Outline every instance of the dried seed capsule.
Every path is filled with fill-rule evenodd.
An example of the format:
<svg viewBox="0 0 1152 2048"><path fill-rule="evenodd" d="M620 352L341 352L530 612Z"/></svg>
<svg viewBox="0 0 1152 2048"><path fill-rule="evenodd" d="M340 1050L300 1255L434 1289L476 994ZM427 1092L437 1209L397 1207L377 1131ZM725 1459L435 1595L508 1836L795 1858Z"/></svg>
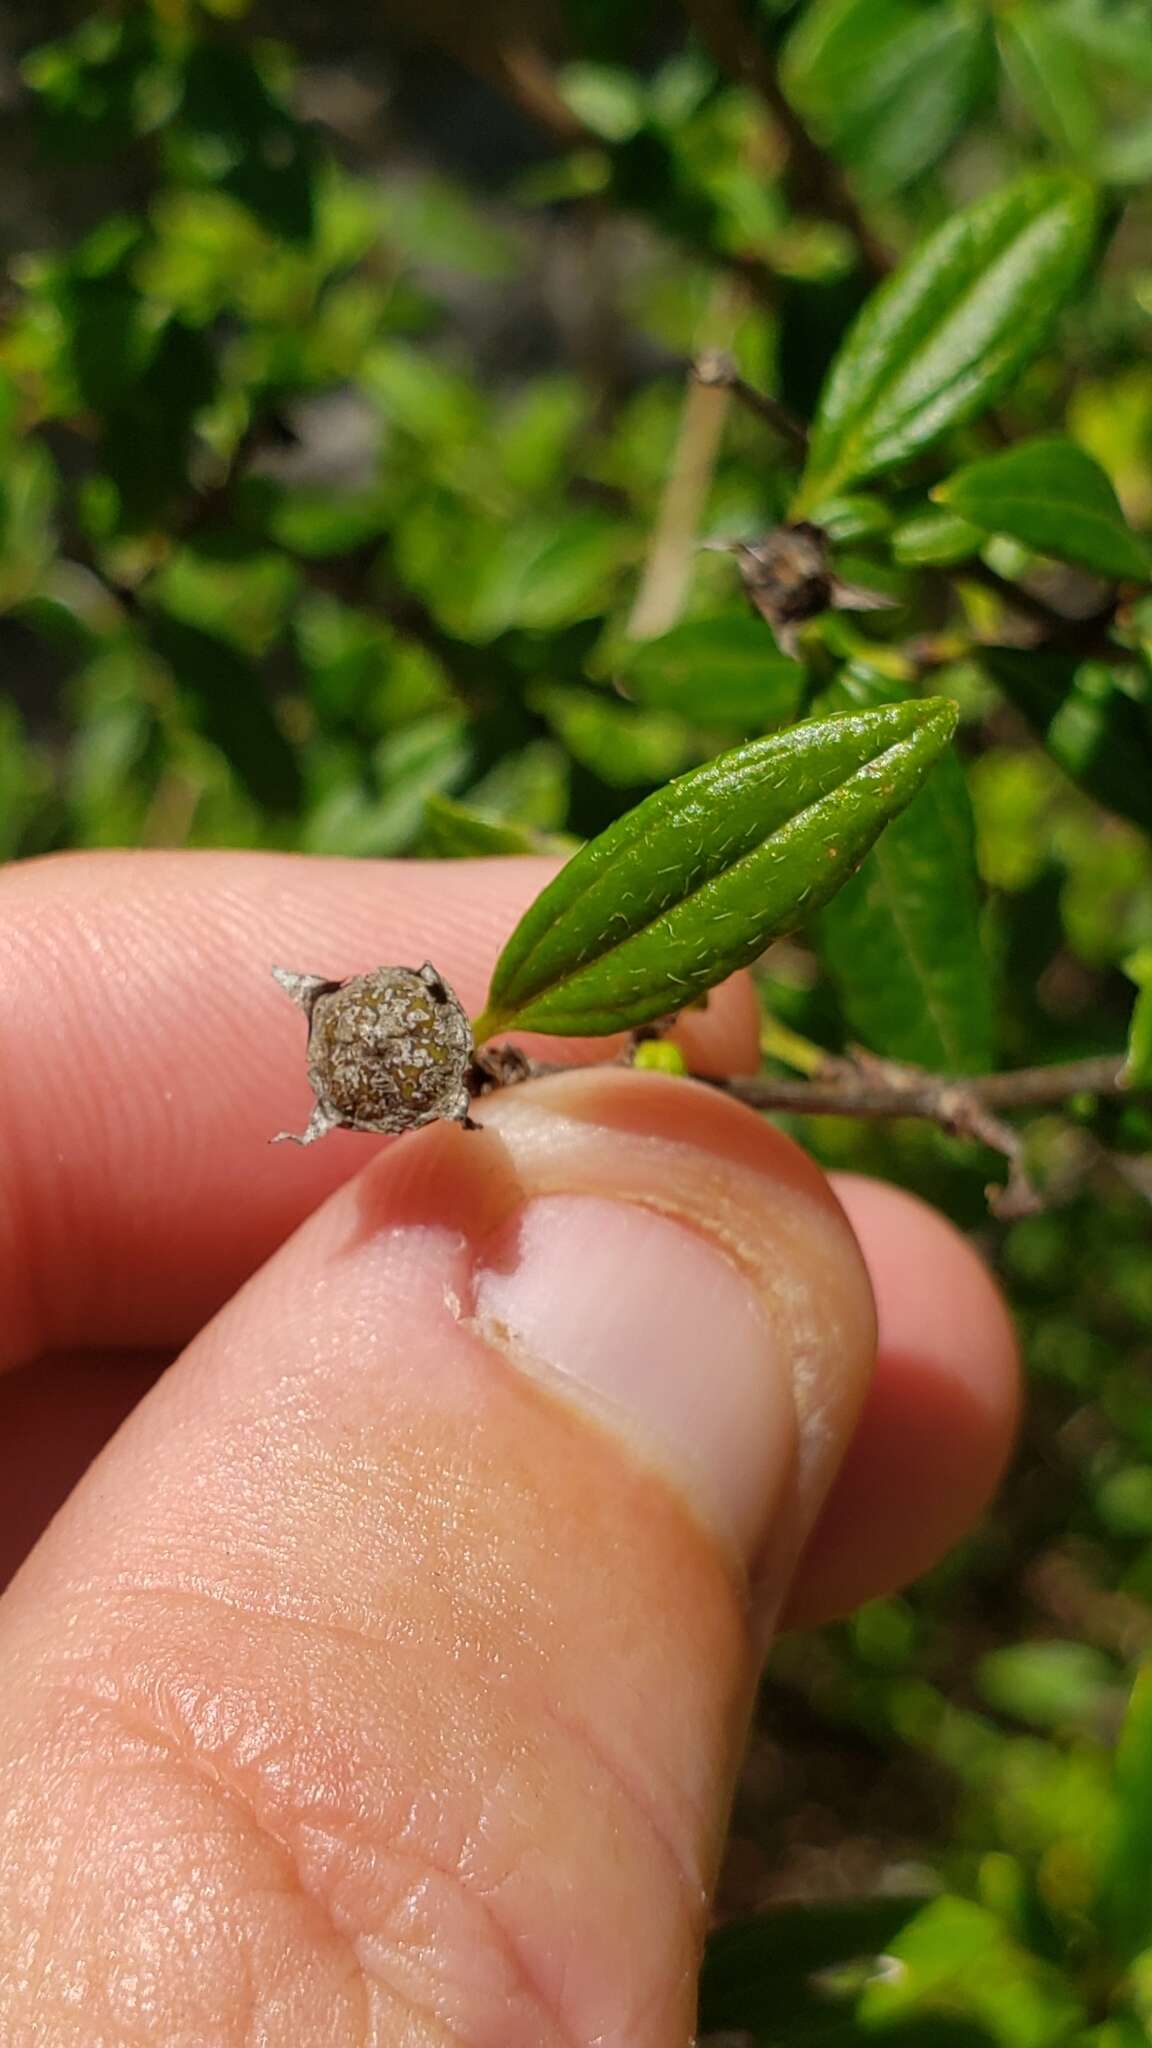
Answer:
<svg viewBox="0 0 1152 2048"><path fill-rule="evenodd" d="M470 1022L459 1001L432 965L415 970L401 967L379 968L342 983L276 968L273 976L309 1019L308 1076L317 1102L303 1134L280 1133L277 1139L307 1144L339 1127L374 1133L398 1134L443 1118L467 1124L474 1045Z"/></svg>

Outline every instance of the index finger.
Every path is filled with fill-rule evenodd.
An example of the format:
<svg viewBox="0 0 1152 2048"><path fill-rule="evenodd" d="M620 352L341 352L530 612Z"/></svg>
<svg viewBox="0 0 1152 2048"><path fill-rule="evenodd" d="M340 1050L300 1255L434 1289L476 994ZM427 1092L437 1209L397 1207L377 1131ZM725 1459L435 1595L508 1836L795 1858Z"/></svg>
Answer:
<svg viewBox="0 0 1152 2048"><path fill-rule="evenodd" d="M269 977L273 964L342 978L375 965L435 963L473 1013L482 1005L492 965L515 922L555 869L544 859L412 863L324 860L291 855L202 852L74 854L7 869L0 879L0 1157L0 1279L9 1307L0 1341L0 1365L78 1345L181 1345L326 1195L385 1141L337 1133L305 1152L270 1149L269 1137L308 1115L302 1022ZM680 1027L691 1062L701 1071L738 1072L757 1064L756 1005L749 983L738 977ZM615 1042L536 1041L552 1058L611 1056Z"/></svg>

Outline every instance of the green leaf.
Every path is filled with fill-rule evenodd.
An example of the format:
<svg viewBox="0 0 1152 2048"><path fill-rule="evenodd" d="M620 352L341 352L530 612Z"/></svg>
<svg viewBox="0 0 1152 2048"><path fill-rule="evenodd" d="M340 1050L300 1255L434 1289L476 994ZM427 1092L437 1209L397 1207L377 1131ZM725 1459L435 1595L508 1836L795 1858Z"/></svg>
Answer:
<svg viewBox="0 0 1152 2048"><path fill-rule="evenodd" d="M724 2030L770 2030L776 2035L787 2026L790 2041L796 2023L813 2016L826 2028L846 1999L812 1981L822 1973L877 1958L924 1905L923 1899L892 1896L833 1903L815 1902L781 1907L761 1917L729 1923L710 1935L701 1972L699 2018L700 2033Z"/></svg>
<svg viewBox="0 0 1152 2048"><path fill-rule="evenodd" d="M1128 525L1109 477L1096 461L1075 443L1060 435L1024 441L958 471L935 490L933 496L985 533L1003 534L1044 555L1079 564L1106 578L1146 580L1152 567L1152 553Z"/></svg>
<svg viewBox="0 0 1152 2048"><path fill-rule="evenodd" d="M434 858L466 858L531 854L541 851L540 835L524 827L513 825L441 795L425 800L422 850Z"/></svg>
<svg viewBox="0 0 1152 2048"><path fill-rule="evenodd" d="M524 916L500 957L477 1034L485 1038L514 1025L554 1033L607 1034L682 1009L822 906L858 864L890 817L907 803L947 745L955 724L955 707L939 698L805 723L734 750L658 790L578 853Z"/></svg>
<svg viewBox="0 0 1152 2048"><path fill-rule="evenodd" d="M937 162L954 139L990 78L991 41L986 20L975 10L959 4L924 5L922 0L819 0L805 10L783 56L783 79L790 99L821 139L853 166L870 189L882 195L901 190Z"/></svg>
<svg viewBox="0 0 1152 2048"><path fill-rule="evenodd" d="M295 118L261 68L252 50L220 40L194 42L185 65L182 103L168 142L180 172L198 182L222 189L244 206L270 233L300 244L310 241L315 223L315 185L319 155L313 134Z"/></svg>
<svg viewBox="0 0 1152 2048"><path fill-rule="evenodd" d="M170 670L196 727L219 747L242 783L257 802L276 812L296 810L301 797L301 777L297 754L278 722L265 691L263 678L257 664L228 641L174 616L155 610L144 615L146 637Z"/></svg>
<svg viewBox="0 0 1152 2048"><path fill-rule="evenodd" d="M813 431L809 459L792 517L805 516L821 499L871 475L893 468L932 443L948 428L974 417L998 397L1046 342L1061 308L1081 279L1095 237L1097 212L1091 188L1067 175L1035 174L1016 180L961 212L941 227L867 303L840 350L825 386Z"/></svg>
<svg viewBox="0 0 1152 2048"><path fill-rule="evenodd" d="M987 648L982 657L985 669L1017 710L1025 717L1063 771L1100 803L1147 830L1152 828L1152 702L1148 675L1142 675L1143 697L1121 686L1120 674L1101 662L1084 662L1071 655L1010 648Z"/></svg>
<svg viewBox="0 0 1152 2048"><path fill-rule="evenodd" d="M558 75L557 88L564 103L587 128L608 142L620 144L637 133L646 118L645 94L640 77L623 67L574 62L565 66Z"/></svg>
<svg viewBox="0 0 1152 2048"><path fill-rule="evenodd" d="M947 1896L934 1900L892 1940L889 1953L902 1966L867 1984L860 2000L860 2016L869 2029L868 2038L888 2039L888 2029L907 2016L930 2017L938 2024L960 2016L981 2027L1002 2048L1057 2048L1068 2039L1080 2015L1070 1984L1058 1969L1047 1967L1009 1937L997 1916L965 1898Z"/></svg>
<svg viewBox="0 0 1152 2048"><path fill-rule="evenodd" d="M980 1071L992 1065L994 1005L991 972L982 939L972 811L963 769L951 753L883 835L862 866L823 912L818 926L820 947L852 1032L876 1052L942 1072ZM875 703L885 686L852 678L825 701Z"/></svg>
<svg viewBox="0 0 1152 2048"><path fill-rule="evenodd" d="M1101 1650L1077 1641L1048 1640L1007 1644L981 1658L975 1667L975 1684L980 1695L992 1708L1047 1733L1074 1732L1093 1733L1100 1726L1119 1690L1117 1667Z"/></svg>
<svg viewBox="0 0 1152 2048"><path fill-rule="evenodd" d="M570 793L570 762L562 747L549 740L537 739L515 752L506 752L469 788L468 801L491 817L545 835L556 835L567 819Z"/></svg>
<svg viewBox="0 0 1152 2048"><path fill-rule="evenodd" d="M380 858L411 852L422 830L427 799L459 787L471 768L471 745L467 723L458 711L446 711L419 718L386 737L373 752L375 790L351 780L333 789L310 815L303 841L307 851L364 858Z"/></svg>
<svg viewBox="0 0 1152 2048"><path fill-rule="evenodd" d="M151 525L171 511L173 499L188 490L196 419L215 394L218 370L207 337L175 319L163 327L149 362L119 403L109 408L103 422L102 456L119 494L119 524L125 532Z"/></svg>
<svg viewBox="0 0 1152 2048"><path fill-rule="evenodd" d="M1116 1755L1116 1828L1103 1877L1097 1914L1113 1954L1124 1961L1148 1948L1152 1940L1152 1664L1146 1663L1135 1680Z"/></svg>
<svg viewBox="0 0 1152 2048"><path fill-rule="evenodd" d="M561 684L539 684L527 693L528 706L544 718L573 761L611 788L636 791L663 782L698 760L705 750L692 729L679 714L636 708L606 694Z"/></svg>
<svg viewBox="0 0 1152 2048"><path fill-rule="evenodd" d="M891 547L894 560L902 566L949 566L971 558L978 553L984 538L980 530L951 510L938 510L917 515L903 522L892 534Z"/></svg>
<svg viewBox="0 0 1152 2048"><path fill-rule="evenodd" d="M802 666L779 653L762 619L742 614L686 621L656 639L636 644L621 657L620 676L629 694L650 708L677 711L702 727L750 735L796 718L805 682Z"/></svg>
<svg viewBox="0 0 1152 2048"><path fill-rule="evenodd" d="M1100 121L1094 96L1091 92L1082 53L1049 0L1023 0L999 19L997 29L1001 55L1007 75L1021 101L1040 129L1076 158L1088 158L1098 140Z"/></svg>
<svg viewBox="0 0 1152 2048"><path fill-rule="evenodd" d="M1103 64L1144 83L1152 84L1152 44L1146 0L1061 0L1052 10L1063 31L1089 55Z"/></svg>
<svg viewBox="0 0 1152 2048"><path fill-rule="evenodd" d="M876 494L862 493L849 493L825 500L815 510L816 523L823 527L832 542L838 546L872 539L889 532L893 522L892 510L886 499Z"/></svg>
<svg viewBox="0 0 1152 2048"><path fill-rule="evenodd" d="M1125 971L1137 987L1138 992L1130 1023L1125 1078L1132 1088L1152 1089L1152 945L1141 949L1124 963Z"/></svg>

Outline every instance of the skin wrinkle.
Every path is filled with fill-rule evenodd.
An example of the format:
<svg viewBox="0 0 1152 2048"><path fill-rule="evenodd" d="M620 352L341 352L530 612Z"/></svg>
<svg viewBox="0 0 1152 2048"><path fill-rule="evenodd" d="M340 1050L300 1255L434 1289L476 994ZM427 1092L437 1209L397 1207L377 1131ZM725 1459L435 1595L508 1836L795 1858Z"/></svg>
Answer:
<svg viewBox="0 0 1152 2048"><path fill-rule="evenodd" d="M165 1649L160 1557L173 1551L190 1569L207 1547L239 1622L201 1596L170 1621L169 1657L204 1681L173 1703L181 1722L293 1855L292 1882L320 1895L339 1927L357 1923L357 1893L375 1832L386 1874L398 1788L439 1784L446 1814L475 1828L476 1796L492 1792L486 1759L506 1754L501 1716L545 1738L508 1795L496 1790L496 1821L476 1865L482 1885L494 1863L507 1869L493 1907L522 1942L528 1969L581 2048L597 2033L614 2048L653 1986L685 1985L686 1915L695 1919L700 1886L666 1901L667 1870L619 1785L568 1760L573 1735L554 1730L555 1758L532 1693L492 1691L503 1665L612 1729L611 1699L582 1684L576 1652L591 1630L613 1676L624 1774L636 1763L660 1814L660 1775L644 1772L643 1705L652 1692L671 1703L651 1746L662 1773L683 1778L703 1810L727 1770L742 1698L746 1622L733 1578L677 1493L597 1429L459 1331L442 1309L438 1251L397 1246L395 1208L382 1235L348 1230L362 1212L352 1191L293 1248L301 1286L264 1276L179 1387L114 1455L135 1462L135 1519L105 1530L99 1486L84 1529L97 1540L93 1556L122 1571L144 1538L154 1587L133 1624L146 1657L149 1631ZM294 1682L292 1636L251 1617L245 1584L267 1603L278 1583L299 1587L342 1625L383 1612L409 1615L408 1645L389 1667L388 1699L380 1699L380 1657L362 1645L363 1671L313 1645L312 1676ZM659 1909L632 1935L608 1902L570 1898L547 1858L547 1824L564 1831L575 1818L573 1866L589 1866L614 1843L617 1889L633 1869L651 1876ZM386 1335L371 1305L389 1300L393 1263L401 1254L428 1272L433 1321L419 1288ZM295 1348L300 1384L334 1405L318 1442L313 1407L279 1393L264 1432L262 1366L277 1389ZM433 1810L423 1816L418 1866L428 1872L443 1855ZM381 1160L379 1174L402 1179L402 1212L420 1175L411 1149L412 1169ZM67 1558L58 1538L32 1587L59 1582ZM293 1757L255 1725L268 1713L301 1744ZM269 1286L282 1319L255 1355ZM252 1640L240 1663L219 1664L238 1625ZM176 1489L161 1447L179 1440L185 1485ZM336 1270L341 1313L312 1277L321 1266ZM336 1754L343 1742L347 1776L364 1787L358 1805L349 1803ZM696 1657L685 1670L683 1623L690 1606ZM263 1497L272 1538L252 1557ZM619 1132L609 1142L617 1161L638 1149ZM388 1205L365 1195L362 1214L370 1222ZM644 1173L660 1172L668 1154L646 1152ZM335 1846L346 1868L316 1872ZM168 1689L182 1675L169 1660L158 1679ZM443 1381L435 1357L451 1332ZM126 1643L115 1624L117 1667ZM475 1912L475 1882L461 1892Z"/></svg>
<svg viewBox="0 0 1152 2048"><path fill-rule="evenodd" d="M471 1953L482 1957L486 1951L501 1959L507 1980L497 1999L500 2009L494 2034L490 2023L469 2020L465 2034L429 2001L416 1999L410 1990L400 1990L394 1981L386 1987L405 2007L425 2012L441 2026L450 2027L450 2040L463 2042L465 2048L514 2048L520 2037L519 2031L510 2035L507 2015L519 1993L526 1994L530 2009L526 2017L535 2029L542 2014L550 2026L548 2038L535 2031L524 2038L524 2048L548 2048L548 2041L554 2039L558 2048L581 2048L547 1994L525 1950L499 1912L497 1897L465 1885L458 1870L424 1857L411 1859L417 1873L403 1888L382 1930L361 1934L357 1944L365 1974L377 1983L386 1984L383 1969L363 1960L365 1950L384 1942L389 1955L399 1959L413 1952L417 1944L389 1928L428 1884L429 1875L438 1878L465 1903L468 1920L479 1920L482 1938ZM390 1855L389 1866L400 1872L402 1860ZM419 1953L425 1955L428 1943L419 1943ZM443 1992L442 1975L435 1982ZM443 1918L443 1906L437 1902L437 1910Z"/></svg>
<svg viewBox="0 0 1152 2048"><path fill-rule="evenodd" d="M235 1307L173 1376L170 1388L113 1451L105 1472L88 1485L46 1546L48 1564L35 1567L14 1601L17 1685L6 1710L14 1733L5 1758L10 1771L17 1746L30 1747L23 1701L36 1663L51 1658L71 1620L77 1623L73 1669L92 1616L70 1614L70 1560L98 1590L100 1559L121 1568L142 1557L155 1584L137 1612L136 1631L171 1652L163 1676L174 1677L173 1658L203 1677L202 1710L245 1785L263 1768L256 1804L268 1799L271 1821L281 1826L295 1801L295 1854L314 1885L320 1860L346 1856L350 1888L361 1881L373 1834L395 1842L397 1828L412 1828L414 1849L441 1864L453 1822L475 1812L475 1789L487 1790L495 1812L490 1836L471 1857L479 1878L513 1873L505 1902L554 1998L579 2036L580 2048L632 2048L649 2012L653 2017L644 2038L664 2048L668 2036L687 2037L679 2004L671 2026L661 2005L635 1993L634 1976L672 2000L688 1991L690 1957L667 1941L676 1910L663 1914L666 1867L641 1834L637 1844L656 1886L630 1926L627 1902L635 1897L620 1791L581 1766L572 1785L549 1785L552 1753L525 1764L520 1810L487 1761L508 1754L507 1731L499 1719L513 1696L522 1725L511 1732L529 1737L545 1718L531 1691L537 1680L620 1747L622 1769L634 1770L664 1816L663 1778L682 1779L686 1813L719 1807L743 1679L736 1671L744 1639L729 1579L663 1481L637 1486L632 1464L612 1465L619 1452L602 1430L540 1421L546 1405L538 1388L515 1395L522 1378L502 1360L487 1360L487 1380L479 1387L479 1352L466 1346L444 1308L440 1285L432 1312L414 1294L398 1334L386 1311L402 1251L384 1246L411 1197L410 1178L381 1233L383 1202L350 1192L337 1198L331 1235L298 1240L250 1310ZM140 1090L123 1104L127 1157L85 1157L84 1101L77 1099L65 1200L84 1225L83 1206L96 1204L77 1243L61 1248L72 1259L103 1265L101 1282L84 1269L77 1286L99 1316L106 1309L101 1288L144 1297L151 1273L158 1288L178 1304L173 1317L184 1331L203 1321L214 1289L234 1286L240 1264L271 1249L260 1231L285 1237L307 1205L377 1148L369 1143L344 1165L343 1140L320 1175L294 1174L286 1201L282 1174L270 1195L263 1138L283 1121L285 1075L271 989L267 1013L259 1009L255 972L210 985L203 1010L192 1003L177 948L165 938L152 949L168 977L168 1011L158 983L153 1036L168 1034L168 1053L154 1051L133 1010L131 1041L115 1050L119 1073L140 1078ZM270 942L273 922L297 933L306 898L329 910L324 947L344 928L353 957L331 960L333 972L363 966L400 914L374 876L381 919L373 923L365 874L345 867L293 871L301 880L279 888L270 868L252 867L262 908L246 917L247 959L278 958L283 948ZM151 887L152 864L142 858L126 883L101 872L101 886L114 897L125 885L177 905L166 921L193 968L197 957L213 971L235 962L235 944L204 943L215 913L210 902L197 911L195 897L220 891L212 857L178 890ZM207 1092L213 1039L218 1037L217 1060L224 1068L241 1058L249 1119L241 1130L209 1130L221 1097L192 1105L206 1120L190 1147L165 1149L188 1109L184 1079ZM121 1861L129 1898L137 1874L145 1901L164 1907L163 1803L154 1846L148 1838L149 1806L135 1789ZM225 1932L246 1921L251 1937L236 1956L249 1964L269 1921L285 1909L250 1883L236 1886L224 1855L212 1902ZM25 1123L45 1129L44 1090L69 1049L71 1074L87 1073L87 1060L77 1057L75 1004L65 988L58 1008L64 1039L50 1030L47 1062L27 1043L27 1070L38 1091L25 1104ZM181 1563L186 1579L218 1584L231 1600L231 1614L196 1600L178 1614L164 1604L164 1552ZM381 2003L368 2022L392 2048L425 2048L446 2031L410 2014L390 2016ZM282 1600L297 1611L284 1628L257 1616L245 1625L256 1647L238 1677L226 1658L241 1615ZM291 2029L291 1984L270 1986L279 2033L261 2040L249 2023L242 2029L256 2048L273 2048L279 2039L301 2048L311 2029ZM197 1232L185 1179L186 1161L202 1155L214 1162L212 1175L197 1164L197 1202L228 1218L229 1242L221 1252L214 1227ZM19 1797L26 1878L35 1876L37 1810L45 1806L42 1787ZM690 1113L666 1111L643 1082L620 1076L657 1125L682 1138ZM756 1137L762 1168L749 1158L743 1164L791 1189L788 1173L776 1169L789 1156ZM357 1313L340 1318L315 1275L323 1260L335 1269L335 1292L350 1298ZM705 1090L682 1090L701 1104L696 1121L715 1120L720 1139L733 1123ZM445 1198L444 1184L456 1161L442 1154L431 1178L424 1218ZM583 1850L586 1869L599 1849L604 1891L573 1883ZM132 973L130 948L122 948L117 987L124 989L123 1026L128 1034ZM126 1982L133 1997L141 1997L132 1972L146 1975L147 1951L136 1962L124 1920ZM42 885L33 874L11 897L25 922ZM179 1111L147 1113L149 1097L171 1079ZM27 1042L41 992L21 986L21 1030ZM637 1160L649 1141L628 1131L622 1117L614 1127L622 1156L631 1148ZM340 1892L341 1872L332 1884L320 1874L322 1896L355 1909L355 1891ZM84 1882L97 1921L102 1867L93 1859ZM585 1683L588 1642L605 1675L602 1687ZM210 2048L201 2033L176 2040L175 2027L165 2038L172 2048ZM470 887L455 869L436 883L449 897ZM434 1264L426 1245L414 1244L402 1252L412 1266ZM487 1488L488 1523L469 1508L473 1490ZM649 1172L659 1176L669 1155L652 1146L645 1151ZM481 928L496 930L491 891L477 913ZM618 1858L601 1854L614 1822L622 1835ZM404 1376L405 1346L418 1370L415 1399ZM559 1865L548 1858L549 1843L560 1839L573 1847ZM244 897L239 888L220 925L235 925ZM325 954L293 945L293 956L327 967ZM513 890L500 884L499 916L507 924ZM249 1691L251 1728L246 1731L239 1708L241 1685ZM381 1471L381 1453L391 1460L396 1425L404 1438L397 1460ZM59 1179L61 1162L40 1158L46 1181ZM599 1808L580 1833L579 1799ZM399 1154L379 1160L380 1167L401 1180ZM90 889L86 897L97 938L104 930ZM510 1673L527 1680L527 1690L496 1687ZM420 1785L443 1788L439 1801L418 1799ZM221 2031L211 2048L234 2048L235 2033ZM311 1406L292 1397L306 1383L317 1396ZM264 1739L257 1724L269 1712L278 1723ZM801 1197L795 1207L816 1201L808 1184L797 1181ZM321 1630L326 1618L346 1633L331 1641ZM400 959L422 957L389 942L385 950ZM197 1293L186 1281L197 1270L210 1276ZM191 1689L181 1702L187 1717L199 1711ZM835 1256L835 1208L824 1211ZM296 1901L299 1890L288 1872L283 1897ZM207 2005L224 1996L222 1987L206 1983ZM447 1427L443 1414L458 1397L461 1411ZM176 1806L190 1807L193 1793L171 1793ZM204 1653L189 1660L187 1643L194 1635ZM479 971L483 945L473 944L470 957ZM95 968L85 960L86 986L95 986ZM48 1276L57 1292L68 1282L66 1274ZM172 1182L178 1190L176 1211L165 1198ZM177 1639L165 1646L165 1612ZM656 1966L661 1943L668 1959L663 1975ZM213 1679L222 1704L211 1717ZM178 1978L170 1987L178 2010L182 1986ZM583 1117L591 1125L601 1113L600 1102ZM462 1138L461 1153L486 1140ZM348 1765L344 1783L339 1770L341 1745ZM390 1380L394 1367L403 1391L397 1396ZM379 1647L356 1652L370 1634ZM114 1669L122 1668L122 1642L116 1646ZM7 1908L21 1906L13 1884ZM336 1811L341 1801L349 1807L347 1824ZM66 1818L67 1779L58 1816ZM566 1879L572 1914L563 1911ZM370 1165L365 1181L383 1180ZM415 1739L423 1715L427 1735ZM715 1174L731 1178L722 1160ZM451 1367L438 1377L442 1356ZM148 922L134 914L137 932Z"/></svg>
<svg viewBox="0 0 1152 2048"><path fill-rule="evenodd" d="M179 1758L185 1754L190 1737L200 1777L210 1786L219 1789L222 1795L238 1800L243 1813L251 1816L261 1836L287 1855L299 1891L308 1899L319 1902L329 1925L347 1939L341 1921L334 1921L322 1890L311 1879L290 1834L261 1810L249 1788L237 1783L233 1771L220 1763L219 1754L206 1760L203 1751L203 1734L190 1733L198 1720L203 1730L203 1708L197 1710L189 1697L182 1701L168 1689L169 1711L162 1716L156 1710L154 1677L151 1682L153 1697L147 1709L144 1731L153 1738L162 1733L170 1753ZM649 1803L643 1800L635 1788L594 1744L587 1732L567 1728L559 1716L553 1716L566 1740L579 1739L585 1753L594 1755L599 1768L625 1796L629 1809L639 1812L647 1825L653 1821ZM218 1601L203 1587L192 1594L184 1587L179 1595L183 1602L206 1606L214 1613L221 1604L226 1614L246 1622L253 1617L232 1600ZM543 1717L539 1700L532 1694L517 1698L508 1708L515 1722L528 1726L538 1725ZM421 1847L418 1858L419 1866L447 1877L453 1873ZM695 1874L686 1889L694 1906L703 1898L703 1888ZM347 1839L347 1823L344 1819L334 1823L329 1839ZM517 1960L524 1981L535 1982L526 1954ZM679 1881L684 1879L683 1859L671 1851L671 1844L661 1837L673 1859ZM225 1728L213 1730L216 1740L226 1740L233 1746L237 1737ZM288 1628L307 1637L311 1632L311 1624L291 1621ZM278 1628L286 1624L283 1614L257 1616L263 1627L270 1618ZM150 1600L162 1597L164 1589L154 1585L147 1588L145 1597ZM461 1892L472 1904L480 1903L474 1890ZM489 1904L496 1925L501 1918L494 1903ZM110 1709L106 1695L98 1702L105 1713ZM176 1737L171 1734L171 1712L175 1713ZM474 2038L486 2043L490 2037L485 2033ZM536 2035L524 2037L535 2048ZM341 1628L338 1635L344 1639L349 1632Z"/></svg>
<svg viewBox="0 0 1152 2048"><path fill-rule="evenodd" d="M209 1756L179 1725L179 1713L168 1727L154 1697L150 1701L141 1689L130 1701L122 1691L113 1701L104 1695L97 1702L77 1688L73 1701L115 1758L118 1740L124 1738L146 1753L133 1759L134 1767L160 1763L173 1766L177 1780L182 1777L208 1794L210 1802L223 1808L230 1825L254 1842L261 1857L271 1854L274 1869L283 1876L276 1895L309 1910L316 1920L310 1943L346 1960L345 1984L354 1986L361 2017L360 2038L367 2043L368 1988L353 1941L333 1916L322 1894L309 1885L290 1838L275 1825L217 1758ZM252 1982L251 1941L240 1944L246 1974ZM254 1896L253 1887L244 1887L248 1897Z"/></svg>

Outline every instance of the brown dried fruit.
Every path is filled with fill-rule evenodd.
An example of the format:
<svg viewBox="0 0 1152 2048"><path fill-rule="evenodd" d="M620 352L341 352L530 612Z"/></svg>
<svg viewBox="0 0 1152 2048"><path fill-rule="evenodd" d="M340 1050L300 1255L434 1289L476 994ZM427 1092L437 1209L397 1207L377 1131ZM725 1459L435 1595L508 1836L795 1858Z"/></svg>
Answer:
<svg viewBox="0 0 1152 2048"><path fill-rule="evenodd" d="M892 608L896 601L884 594L843 582L832 570L829 537L823 529L808 521L776 528L753 541L704 542L707 551L730 553L735 557L747 595L752 604L773 630L779 648L792 658L800 658L799 630L803 625L831 607L849 611L867 611Z"/></svg>
<svg viewBox="0 0 1152 2048"><path fill-rule="evenodd" d="M468 1125L475 1042L466 1012L433 965L418 968L382 967L339 984L320 976L273 969L274 978L309 1019L308 1075L317 1103L304 1133L281 1132L275 1140L309 1144L336 1128L395 1135L444 1118Z"/></svg>

